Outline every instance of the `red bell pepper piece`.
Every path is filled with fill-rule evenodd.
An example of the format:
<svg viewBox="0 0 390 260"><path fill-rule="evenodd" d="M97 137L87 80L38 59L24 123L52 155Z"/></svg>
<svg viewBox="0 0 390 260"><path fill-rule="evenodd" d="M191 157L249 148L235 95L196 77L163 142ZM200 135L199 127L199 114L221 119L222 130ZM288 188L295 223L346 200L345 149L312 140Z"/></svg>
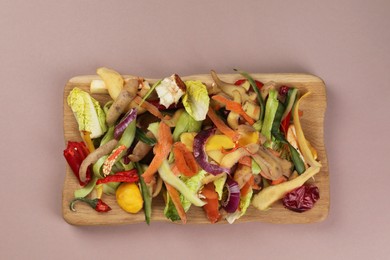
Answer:
<svg viewBox="0 0 390 260"><path fill-rule="evenodd" d="M115 173L114 175L109 175L102 179L97 180L96 185L97 185L110 182L129 182L129 183L133 182L137 182L139 179L136 168L131 170L125 171Z"/></svg>
<svg viewBox="0 0 390 260"><path fill-rule="evenodd" d="M241 80L237 80L234 84L234 85L239 86L246 82L248 80L244 79L239 79ZM257 80L255 80L256 85L259 90L263 87L264 84L261 82Z"/></svg>
<svg viewBox="0 0 390 260"><path fill-rule="evenodd" d="M63 153L65 158L77 179L78 179L80 186L84 186L90 182L91 178L91 171L90 166L88 169L86 174L86 178L84 182L80 180L79 173L79 169L81 164L84 159L88 156L89 152L84 142L75 142L69 141L66 148Z"/></svg>

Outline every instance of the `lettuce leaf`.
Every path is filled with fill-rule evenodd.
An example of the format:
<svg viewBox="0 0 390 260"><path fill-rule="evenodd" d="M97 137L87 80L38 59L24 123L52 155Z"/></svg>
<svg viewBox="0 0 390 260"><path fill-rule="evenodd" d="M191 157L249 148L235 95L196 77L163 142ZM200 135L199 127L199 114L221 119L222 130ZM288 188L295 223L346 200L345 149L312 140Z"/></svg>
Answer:
<svg viewBox="0 0 390 260"><path fill-rule="evenodd" d="M246 211L250 204L253 193L253 191L251 188L248 193L245 196L240 198L240 203L239 207L241 210L240 217L244 215L246 212Z"/></svg>
<svg viewBox="0 0 390 260"><path fill-rule="evenodd" d="M175 128L172 135L174 141L178 141L180 137L181 134L185 132L199 132L201 129L202 121L197 121L185 111L183 111L178 120Z"/></svg>
<svg viewBox="0 0 390 260"><path fill-rule="evenodd" d="M189 189L191 191L195 194L199 191L203 184L202 185L202 180L205 176L207 173L206 171L202 170L199 173L189 178L184 179L183 177L182 179L185 184ZM192 204L192 203L181 194L180 195L180 199L182 203L183 207L186 213L188 211Z"/></svg>
<svg viewBox="0 0 390 260"><path fill-rule="evenodd" d="M186 111L197 121L201 121L206 119L206 116L209 108L210 98L209 99L207 88L201 81L197 80L198 81L186 81L185 84L187 89L182 101Z"/></svg>
<svg viewBox="0 0 390 260"><path fill-rule="evenodd" d="M105 114L99 103L94 99L86 92L78 88L74 88L70 93L67 99L68 104L73 112L78 124L80 131L87 131L91 133L91 138L96 138L102 136L107 130L107 126L105 120Z"/></svg>
<svg viewBox="0 0 390 260"><path fill-rule="evenodd" d="M179 216L175 206L172 201L167 191L167 194L166 199L167 197L166 205L164 209L164 213L165 217L173 221L181 220L180 216Z"/></svg>

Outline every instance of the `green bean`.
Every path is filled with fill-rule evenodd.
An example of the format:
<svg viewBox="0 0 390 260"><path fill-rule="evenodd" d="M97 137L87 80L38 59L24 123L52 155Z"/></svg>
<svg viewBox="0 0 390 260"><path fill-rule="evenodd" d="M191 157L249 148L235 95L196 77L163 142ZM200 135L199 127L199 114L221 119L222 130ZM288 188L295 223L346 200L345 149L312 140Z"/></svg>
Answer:
<svg viewBox="0 0 390 260"><path fill-rule="evenodd" d="M141 191L144 203L144 208L145 220L148 225L150 224L152 208L152 196L142 176L143 171L144 172L140 164L136 162L134 164L137 170L138 176L139 176L139 180L141 187Z"/></svg>

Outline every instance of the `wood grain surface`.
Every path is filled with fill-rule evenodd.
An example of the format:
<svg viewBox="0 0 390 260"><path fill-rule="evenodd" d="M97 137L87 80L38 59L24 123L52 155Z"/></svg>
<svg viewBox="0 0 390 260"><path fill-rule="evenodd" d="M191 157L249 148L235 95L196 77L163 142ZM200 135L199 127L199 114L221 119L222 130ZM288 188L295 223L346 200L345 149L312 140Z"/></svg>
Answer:
<svg viewBox="0 0 390 260"><path fill-rule="evenodd" d="M311 182L318 186L320 191L320 198L313 209L303 213L295 213L284 208L280 201L275 203L269 211L260 211L250 206L244 216L234 223L259 221L279 224L310 223L322 221L327 217L329 210L329 177L328 164L324 142L324 120L326 108L326 93L324 81L316 76L305 74L251 74L254 78L263 82L274 81L280 84L297 87L301 93L310 91L311 95L302 101L300 108L303 112L301 122L306 138L318 150L318 157L322 164L321 170ZM62 207L64 219L70 224L77 225L109 225L128 224L144 222L144 214L142 210L137 214L129 214L120 209L115 200L115 196L104 195L104 201L111 206L112 211L105 213L98 213L89 207L81 203L76 205L76 213L69 210L69 202L73 199L75 190L80 188L79 184L67 165L63 191ZM96 75L76 76L69 80L64 90L63 114L65 146L68 140L75 141L82 141L79 133L77 123L66 101L68 94L73 88L77 87L89 92L89 85L91 80L100 78ZM163 196L153 199L151 224L157 221L171 222L163 215L164 205ZM187 224L210 224L202 209L192 206L187 213ZM185 80L200 80L207 85L213 83L209 74L181 77ZM237 74L219 74L220 78L228 82L232 82L243 77ZM93 97L103 104L111 98L107 94L94 94ZM157 80L151 79L146 79L152 83ZM228 223L223 220L217 223ZM130 76L126 74L125 78Z"/></svg>

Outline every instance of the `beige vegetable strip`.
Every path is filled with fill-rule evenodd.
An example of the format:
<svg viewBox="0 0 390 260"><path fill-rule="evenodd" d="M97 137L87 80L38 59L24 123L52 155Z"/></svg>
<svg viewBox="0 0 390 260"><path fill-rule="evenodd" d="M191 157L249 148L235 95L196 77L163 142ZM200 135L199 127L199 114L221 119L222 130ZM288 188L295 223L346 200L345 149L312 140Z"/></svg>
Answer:
<svg viewBox="0 0 390 260"><path fill-rule="evenodd" d="M153 147L141 141L138 141L138 142L134 148L133 152L127 157L133 162L137 162L143 159L149 152ZM150 138L154 138L154 134L153 136L152 132L148 131L146 134L146 136Z"/></svg>
<svg viewBox="0 0 390 260"><path fill-rule="evenodd" d="M225 155L220 163L221 167L229 168L233 167L234 164L238 162L241 157L248 156L255 153L259 150L260 146L257 144L249 144L244 147L241 147L236 150Z"/></svg>
<svg viewBox="0 0 390 260"><path fill-rule="evenodd" d="M129 79L128 81L127 79L123 88L108 111L106 118L106 121L109 126L113 126L122 113L124 113L128 107L130 103L135 96L138 90L138 79Z"/></svg>
<svg viewBox="0 0 390 260"><path fill-rule="evenodd" d="M109 94L114 101L118 96L123 87L124 83L124 81L121 75L117 72L113 70L103 67L97 69L97 73L102 79L107 89Z"/></svg>
<svg viewBox="0 0 390 260"><path fill-rule="evenodd" d="M80 180L85 181L86 177L86 173L89 166L90 165L97 162L99 159L101 157L108 154L114 149L118 142L117 140L113 139L108 142L102 146L98 148L93 152L88 155L83 161L80 167L79 172Z"/></svg>
<svg viewBox="0 0 390 260"><path fill-rule="evenodd" d="M308 96L311 92L308 92L299 99L294 107L293 114L293 119L294 125L296 129L296 134L299 147L301 152L302 152L305 162L306 162L311 166L321 167L321 163L315 160L306 140L303 132L302 129L299 117L299 113L298 113L300 101L304 98Z"/></svg>
<svg viewBox="0 0 390 260"><path fill-rule="evenodd" d="M223 81L219 78L214 70L211 70L211 75L215 83L223 92L227 94L232 98L234 97L234 91L238 91L240 93L241 97L242 100L244 101L248 100L248 95L246 92L245 88L228 83Z"/></svg>
<svg viewBox="0 0 390 260"><path fill-rule="evenodd" d="M267 210L273 203L282 198L288 192L303 185L306 181L312 177L320 171L320 167L310 167L302 174L296 178L292 180L273 186L269 186L256 195L255 195L251 205L260 210Z"/></svg>

